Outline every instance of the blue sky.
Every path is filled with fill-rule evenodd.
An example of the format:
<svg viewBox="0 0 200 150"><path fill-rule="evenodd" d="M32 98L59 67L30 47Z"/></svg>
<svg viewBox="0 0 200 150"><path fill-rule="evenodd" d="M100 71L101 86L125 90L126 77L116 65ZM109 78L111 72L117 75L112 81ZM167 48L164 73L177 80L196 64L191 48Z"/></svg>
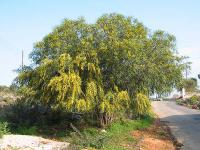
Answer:
<svg viewBox="0 0 200 150"><path fill-rule="evenodd" d="M189 56L191 62L193 62L190 76L197 77L197 74L200 73L200 0L168 0L164 1L158 0L125 0L127 1L120 0L75 0L71 1L63 0L1 0L0 3L0 68L1 72L0 77L0 85L9 85L17 74L12 71L19 67L21 62L21 51L24 50L25 56L25 64L29 64L31 62L28 58L29 53L32 51L34 43L40 40L65 18L75 19L82 16L90 23L93 23L100 16L105 13L111 13L113 12L120 13L127 16L132 16L138 19L142 22L149 28L152 30L161 29L175 35L177 39L177 48L180 54Z"/></svg>

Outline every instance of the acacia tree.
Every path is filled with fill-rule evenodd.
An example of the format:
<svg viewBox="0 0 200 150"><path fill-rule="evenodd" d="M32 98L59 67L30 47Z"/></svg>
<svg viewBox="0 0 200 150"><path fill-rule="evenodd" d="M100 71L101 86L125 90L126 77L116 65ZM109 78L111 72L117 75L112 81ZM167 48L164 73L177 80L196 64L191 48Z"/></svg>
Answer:
<svg viewBox="0 0 200 150"><path fill-rule="evenodd" d="M35 101L41 102L45 105L56 108L61 108L70 112L86 112L97 117L103 126L117 117L119 112L125 112L129 110L143 109L137 114L148 113L150 107L146 96L155 93L163 93L168 92L180 82L182 78L182 73L184 66L180 57L174 55L175 43L175 37L162 31L151 32L141 23L131 17L127 17L117 14L107 14L99 18L95 24L87 24L82 18L78 20L65 20L62 24L57 27L41 41L35 44L34 49L30 56L33 62L32 65L24 68L19 75L16 80L19 89L26 89L27 97Z"/></svg>
<svg viewBox="0 0 200 150"><path fill-rule="evenodd" d="M59 56L58 59L49 59L47 58L42 61L39 66L31 70L23 71L18 77L18 84L23 85L21 88L25 87L26 91L24 91L30 95L25 95L31 98L31 100L39 100L43 105L50 106L55 109L63 109L69 112L84 112L91 113L91 115L96 115L95 117L99 120L101 125L103 126L107 124L113 120L116 116L117 112L129 108L129 97L127 91L119 91L117 87L111 87L107 91L104 87L102 83L102 77L101 73L95 53L89 53L86 57L86 55L82 53L73 58L68 54L64 53Z"/></svg>
<svg viewBox="0 0 200 150"><path fill-rule="evenodd" d="M166 92L170 92L175 85L180 82L182 78L182 72L185 65L181 63L183 58L179 57L174 54L175 50L175 38L174 36L159 30L153 33L149 32L147 28L136 20L130 17L127 18L121 15L112 14L102 16L97 22L97 26L101 36L100 45L98 49L101 61L105 67L103 67L104 77L110 77L109 81L113 81L121 88L129 91L129 94L133 93L133 95L139 92L144 92L147 94L152 94L157 93L161 94ZM109 82L108 86L111 84Z"/></svg>

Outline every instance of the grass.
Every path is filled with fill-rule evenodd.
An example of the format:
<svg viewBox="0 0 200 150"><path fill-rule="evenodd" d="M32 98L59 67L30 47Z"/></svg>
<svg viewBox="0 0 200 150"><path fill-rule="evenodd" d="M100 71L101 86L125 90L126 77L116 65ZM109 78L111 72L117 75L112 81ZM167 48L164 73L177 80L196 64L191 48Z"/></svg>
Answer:
<svg viewBox="0 0 200 150"><path fill-rule="evenodd" d="M74 132L64 129L60 129L54 130L53 128L49 127L40 128L35 126L30 127L24 126L22 125L16 128L11 130L9 127L8 123L3 121L0 122L0 137L6 134L13 133L11 134L32 135L37 135L42 136L46 138L51 138L56 139L61 141L65 141L71 143L70 146L71 150L80 150L84 148L86 148L89 150L97 150L95 149L102 150L133 150L137 143L137 140L132 137L134 136L130 133L135 130L147 128L148 127L152 124L153 120L152 118L142 118L144 119L136 120L129 120L129 119L113 123L108 127L104 130L97 128L92 127L86 128L80 131L80 133Z"/></svg>
<svg viewBox="0 0 200 150"><path fill-rule="evenodd" d="M105 147L104 145L103 149L108 150L124 150L133 149L137 141L136 142L130 132L134 130L143 129L149 127L149 126L152 122L152 119L148 118L140 120L128 120L124 122L118 122L113 124L108 130L109 139L105 142Z"/></svg>
<svg viewBox="0 0 200 150"><path fill-rule="evenodd" d="M71 144L71 149L77 149L77 150L85 148L90 149L110 150L129 150L134 149L135 146L137 142L133 137L131 134L132 131L149 127L152 123L153 119L151 118L145 118L147 119L135 120L127 120L113 123L113 124L106 129L106 132L102 132L100 129L94 128L90 128L85 130L81 132L81 135L76 135L78 134L74 133L71 135L71 139L68 141L73 144Z"/></svg>

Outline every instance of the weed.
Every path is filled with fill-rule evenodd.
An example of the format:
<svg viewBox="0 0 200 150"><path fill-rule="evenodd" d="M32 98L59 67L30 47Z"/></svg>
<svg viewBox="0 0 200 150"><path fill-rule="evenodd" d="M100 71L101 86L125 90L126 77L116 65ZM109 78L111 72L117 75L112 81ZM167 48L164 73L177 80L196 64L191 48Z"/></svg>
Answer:
<svg viewBox="0 0 200 150"><path fill-rule="evenodd" d="M10 132L8 125L8 123L6 122L0 122L0 139L3 135L7 134L11 133Z"/></svg>

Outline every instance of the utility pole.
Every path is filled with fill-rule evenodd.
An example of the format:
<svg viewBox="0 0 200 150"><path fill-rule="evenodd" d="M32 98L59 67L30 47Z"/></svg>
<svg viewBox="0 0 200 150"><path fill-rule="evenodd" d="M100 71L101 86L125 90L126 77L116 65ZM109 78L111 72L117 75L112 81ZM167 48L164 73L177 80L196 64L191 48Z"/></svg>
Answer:
<svg viewBox="0 0 200 150"><path fill-rule="evenodd" d="M22 63L21 67L23 68L24 64L24 51L22 49Z"/></svg>
<svg viewBox="0 0 200 150"><path fill-rule="evenodd" d="M186 73L185 71L186 75L186 80L188 77L188 68L186 68Z"/></svg>

